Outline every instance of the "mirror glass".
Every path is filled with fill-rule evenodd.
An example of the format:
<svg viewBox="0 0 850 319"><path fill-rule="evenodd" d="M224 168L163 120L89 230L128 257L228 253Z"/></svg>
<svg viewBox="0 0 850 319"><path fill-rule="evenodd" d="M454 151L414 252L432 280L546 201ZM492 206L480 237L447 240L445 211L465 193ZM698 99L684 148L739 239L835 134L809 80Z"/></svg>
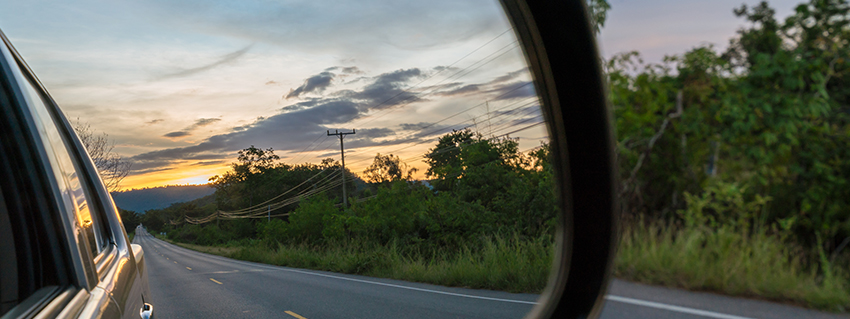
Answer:
<svg viewBox="0 0 850 319"><path fill-rule="evenodd" d="M546 285L552 261L557 208L546 128L524 54L498 1L301 1L267 2L152 1L133 3L74 2L19 2L0 5L0 25L71 122L94 159L121 212L125 228L146 251L152 302L159 317L255 317L520 318L531 309Z"/></svg>

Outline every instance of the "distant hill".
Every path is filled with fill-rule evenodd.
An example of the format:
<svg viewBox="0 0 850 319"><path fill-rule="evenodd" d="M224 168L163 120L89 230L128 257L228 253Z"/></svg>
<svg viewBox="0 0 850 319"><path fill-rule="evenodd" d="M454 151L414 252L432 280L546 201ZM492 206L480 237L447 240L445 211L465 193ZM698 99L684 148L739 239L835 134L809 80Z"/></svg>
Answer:
<svg viewBox="0 0 850 319"><path fill-rule="evenodd" d="M175 185L168 186L138 189L134 189L125 191L113 192L112 196L117 206L123 209L139 212L143 212L147 210L164 208L176 202L185 202L193 200L213 194L215 190L207 185Z"/></svg>

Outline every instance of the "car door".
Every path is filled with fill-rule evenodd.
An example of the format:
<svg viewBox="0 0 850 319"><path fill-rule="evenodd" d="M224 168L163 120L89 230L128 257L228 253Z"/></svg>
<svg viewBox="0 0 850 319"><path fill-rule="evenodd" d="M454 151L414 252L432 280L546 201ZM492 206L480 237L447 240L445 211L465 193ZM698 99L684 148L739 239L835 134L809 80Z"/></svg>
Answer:
<svg viewBox="0 0 850 319"><path fill-rule="evenodd" d="M73 298L60 298L49 303L54 307L43 308L44 302L32 304L21 301L29 291L12 292L13 280L10 276L3 276L4 302L18 310L7 312L15 317L44 314L48 310L55 310L58 317L92 318L96 317L119 318L135 318L143 309L146 286L112 200L99 178L93 164L65 118L5 37L3 36L3 53L4 106L6 126L13 132L4 132L4 146L14 137L23 137L21 149L7 148L6 157L12 162L23 153L32 152L35 162L41 164L31 168L32 176L21 176L22 182L5 185L4 190L14 191L22 184L32 184L34 190L25 194L31 196L26 200L48 204L41 209L45 220L53 221L54 229L45 229L45 225L31 223L10 213L8 225L12 228L13 224L47 233L65 234L37 249L51 249L55 251L54 262L61 260L65 263L63 269L69 273L66 280L58 280L59 288ZM26 249L10 252L28 239L22 235L13 239L14 247L5 247L5 255L27 260ZM16 273L26 272L25 267L8 267ZM59 274L40 274L46 277L66 277ZM142 255L141 249L137 249L136 254ZM36 198L46 196L48 200Z"/></svg>

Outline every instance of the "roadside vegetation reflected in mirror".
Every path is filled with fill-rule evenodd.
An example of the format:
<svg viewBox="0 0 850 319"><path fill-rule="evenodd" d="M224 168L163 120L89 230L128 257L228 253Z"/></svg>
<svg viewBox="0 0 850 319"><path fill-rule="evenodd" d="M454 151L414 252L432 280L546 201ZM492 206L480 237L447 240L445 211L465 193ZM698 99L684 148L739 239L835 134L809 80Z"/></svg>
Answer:
<svg viewBox="0 0 850 319"><path fill-rule="evenodd" d="M45 13L18 3L8 10L25 12L2 26L70 119L86 134L109 139L115 146L102 148L116 178L114 198L128 232L140 224L164 241L227 257L282 266L434 284L433 291L444 291L441 286L483 290L444 290L472 300L501 300L502 305L487 310L506 317L522 317L546 285L552 263L557 208L546 128L530 73L516 36L498 1L371 3L265 3L213 4L185 1L126 4L58 5ZM167 270L153 264L149 270L157 315L167 317L173 305L156 297L172 288L156 285ZM263 277L246 277L259 287ZM208 278L219 285L227 280Z"/></svg>

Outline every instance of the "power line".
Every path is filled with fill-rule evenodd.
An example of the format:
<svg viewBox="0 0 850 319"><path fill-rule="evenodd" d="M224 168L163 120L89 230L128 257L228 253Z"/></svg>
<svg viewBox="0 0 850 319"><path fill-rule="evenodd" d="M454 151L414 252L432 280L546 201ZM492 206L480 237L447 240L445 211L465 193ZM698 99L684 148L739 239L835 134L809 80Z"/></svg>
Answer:
<svg viewBox="0 0 850 319"><path fill-rule="evenodd" d="M515 41L501 48L480 60L448 77L432 85L432 86L436 86L450 79L459 78L464 76L491 62L509 52L510 50L503 52L497 56L478 66L466 73L457 77L456 76L467 69L481 62L502 50L509 47L519 47L515 44L519 41ZM395 96L398 96L404 93L410 93L414 95L409 98L401 100L398 104L403 106L413 102L412 98L418 98L422 96L426 96L435 92L440 88L435 87L431 90L424 93L415 93L404 91ZM397 110L402 108L400 106L399 108L389 109L382 114L371 118L371 119L359 125L362 126ZM409 102L404 102L408 100L412 100Z"/></svg>
<svg viewBox="0 0 850 319"><path fill-rule="evenodd" d="M481 103L461 111L442 119L438 121L425 126L420 129L421 130L432 127L438 124L448 120L482 105L485 103ZM386 153L393 153L426 143L431 142L429 138L428 140L423 140L415 143ZM424 134L411 134L411 138L415 135L425 136L429 136L446 129L450 128L454 125L437 129ZM530 81L528 84L515 88L512 90L504 93L503 95L508 94L531 83ZM350 162L350 164L357 163L364 161L370 158L366 158ZM361 149L359 150L362 151L367 149L377 147L382 147L378 145ZM454 124L456 125L462 123L466 122L471 120L467 120ZM521 102L520 101L510 105L514 105Z"/></svg>
<svg viewBox="0 0 850 319"><path fill-rule="evenodd" d="M297 165L298 161L296 161L296 159L300 160L305 154L305 153L309 148L315 144L317 146L324 142L328 137L326 136L319 135L318 137L300 152L296 153L297 154L301 154L297 157L292 159L292 163ZM326 139L324 140L318 144L316 144L316 140L317 142L318 140L323 137Z"/></svg>
<svg viewBox="0 0 850 319"><path fill-rule="evenodd" d="M408 87L408 89L414 88L444 71L449 69L456 64L478 51L502 36L506 34L512 30L512 27L507 29L492 39L483 44L467 54L457 60L444 68L433 74L427 78L412 86ZM404 93L411 93L404 90L397 94L372 107L372 108L376 108L387 103L388 102ZM360 124L362 126L373 121L389 112L389 110L384 114L373 118L365 122Z"/></svg>

